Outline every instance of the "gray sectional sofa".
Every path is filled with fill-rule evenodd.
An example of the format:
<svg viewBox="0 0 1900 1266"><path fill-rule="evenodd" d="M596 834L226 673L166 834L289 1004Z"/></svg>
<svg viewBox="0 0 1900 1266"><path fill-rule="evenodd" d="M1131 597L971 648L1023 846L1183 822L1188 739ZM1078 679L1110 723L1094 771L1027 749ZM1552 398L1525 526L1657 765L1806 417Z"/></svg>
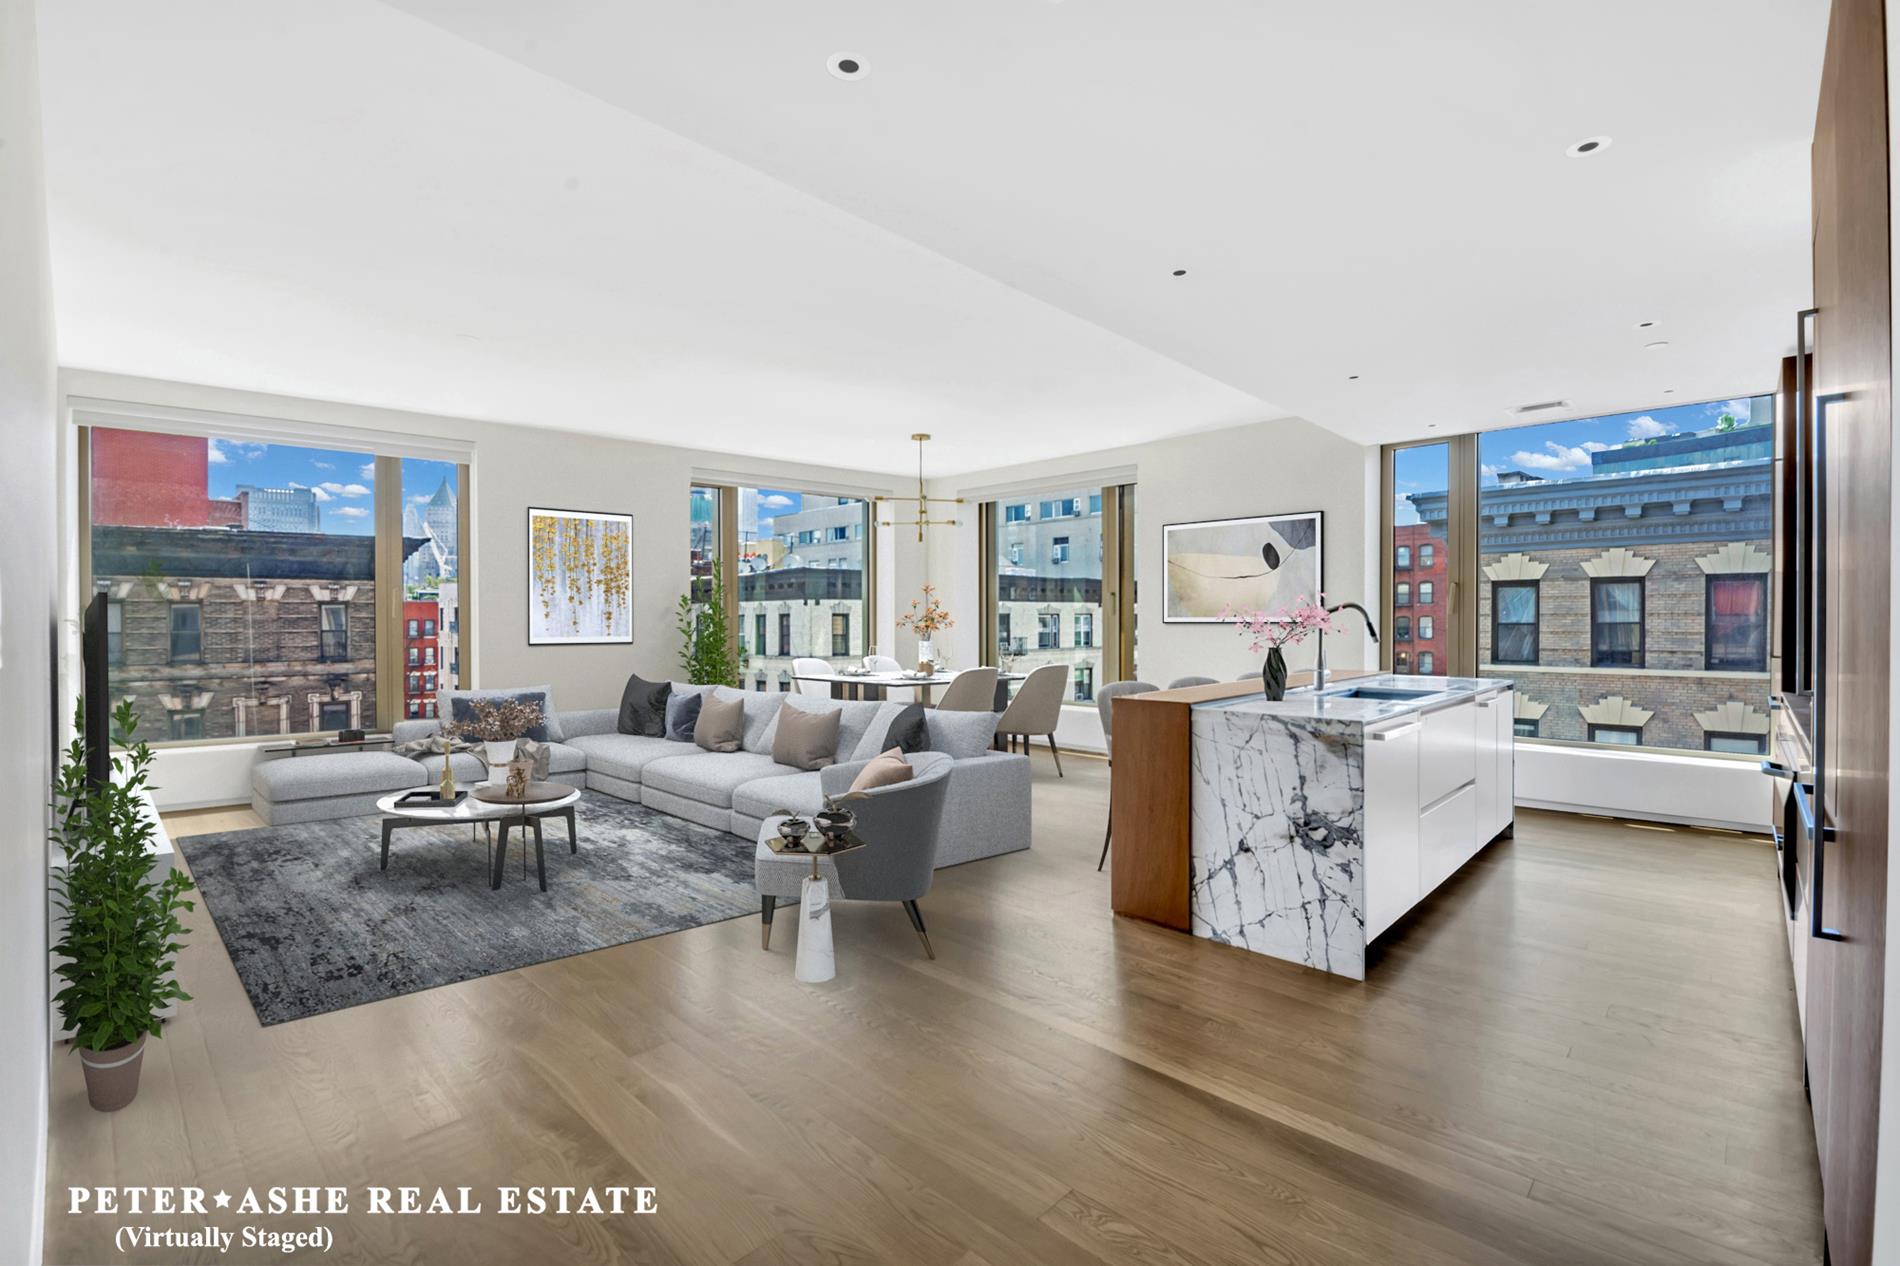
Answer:
<svg viewBox="0 0 1900 1266"><path fill-rule="evenodd" d="M781 808L809 814L823 807L820 774L777 764L771 757L778 713L784 706L819 712L843 709L833 781L883 750L886 733L904 703L833 700L793 694L733 691L715 686L722 694L743 695L746 721L741 751L710 753L689 742L618 733L616 708L555 713L550 729L550 779L620 797L755 842L763 819ZM926 717L930 748L953 758L938 854L939 867L1028 848L1032 832L1029 758L992 750L995 714L932 711ZM261 761L253 771L253 808L271 824L374 814L376 799L392 791L434 784L440 779L442 755L412 759L390 752L364 751ZM485 780L487 768L471 753L450 756L458 782ZM435 734L437 721L399 721L393 734L398 744ZM674 682L675 693L696 693L709 688Z"/></svg>

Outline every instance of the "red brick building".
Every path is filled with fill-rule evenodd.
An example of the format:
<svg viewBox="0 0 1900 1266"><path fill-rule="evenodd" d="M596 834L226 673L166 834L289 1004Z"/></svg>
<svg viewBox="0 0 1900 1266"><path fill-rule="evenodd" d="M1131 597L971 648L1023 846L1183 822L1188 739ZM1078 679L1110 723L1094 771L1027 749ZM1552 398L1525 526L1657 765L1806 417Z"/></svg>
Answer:
<svg viewBox="0 0 1900 1266"><path fill-rule="evenodd" d="M424 599L406 599L403 605L404 672L402 716L406 719L434 717L438 691L445 684L441 675L447 669L441 662L440 606L434 598Z"/></svg>
<svg viewBox="0 0 1900 1266"><path fill-rule="evenodd" d="M1443 537L1428 523L1401 525L1394 528L1394 576L1392 645L1394 672L1411 674L1442 675L1449 672L1447 619L1449 610L1448 555Z"/></svg>
<svg viewBox="0 0 1900 1266"><path fill-rule="evenodd" d="M213 499L208 496L209 439L199 437L97 428L90 431L91 522L95 525L177 527L242 527L243 504L235 499Z"/></svg>

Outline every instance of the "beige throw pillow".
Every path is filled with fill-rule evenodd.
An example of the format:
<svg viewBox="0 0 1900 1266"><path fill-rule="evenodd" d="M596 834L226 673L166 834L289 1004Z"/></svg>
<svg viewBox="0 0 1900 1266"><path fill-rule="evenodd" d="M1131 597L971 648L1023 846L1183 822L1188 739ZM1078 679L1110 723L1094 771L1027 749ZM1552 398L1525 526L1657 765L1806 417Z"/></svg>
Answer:
<svg viewBox="0 0 1900 1266"><path fill-rule="evenodd" d="M773 760L777 763L808 771L816 770L835 762L843 710L839 707L826 712L807 711L786 705L780 709L772 751Z"/></svg>
<svg viewBox="0 0 1900 1266"><path fill-rule="evenodd" d="M853 792L869 791L877 788L899 784L911 780L915 771L905 758L901 748L892 748L871 760L856 776L848 791Z"/></svg>
<svg viewBox="0 0 1900 1266"><path fill-rule="evenodd" d="M694 742L703 749L711 752L730 753L739 751L744 736L745 720L743 696L719 697L709 690L705 695L693 733Z"/></svg>

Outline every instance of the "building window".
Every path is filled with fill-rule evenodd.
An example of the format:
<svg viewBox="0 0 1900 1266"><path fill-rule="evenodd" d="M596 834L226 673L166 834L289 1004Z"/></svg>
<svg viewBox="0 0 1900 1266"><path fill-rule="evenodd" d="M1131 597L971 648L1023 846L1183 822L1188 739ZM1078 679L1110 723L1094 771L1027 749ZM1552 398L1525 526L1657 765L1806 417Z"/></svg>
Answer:
<svg viewBox="0 0 1900 1266"><path fill-rule="evenodd" d="M1070 538L1066 536L1053 537L1051 553L1051 562L1058 565L1068 563L1070 556Z"/></svg>
<svg viewBox="0 0 1900 1266"><path fill-rule="evenodd" d="M1641 744L1641 727L1590 724L1587 730L1589 741L1619 745L1635 746Z"/></svg>
<svg viewBox="0 0 1900 1266"><path fill-rule="evenodd" d="M340 603L325 603L319 605L319 660L326 662L340 662L349 660L348 614L347 605Z"/></svg>
<svg viewBox="0 0 1900 1266"><path fill-rule="evenodd" d="M1079 648L1091 648L1095 646L1094 629L1094 613L1087 611L1079 611L1074 616L1074 636L1073 645Z"/></svg>
<svg viewBox="0 0 1900 1266"><path fill-rule="evenodd" d="M1396 641L1409 641L1412 637L1412 625L1410 616L1396 616L1394 624L1394 637Z"/></svg>
<svg viewBox="0 0 1900 1266"><path fill-rule="evenodd" d="M1435 545L1429 542L1419 544L1419 566L1423 569L1429 569L1434 565Z"/></svg>
<svg viewBox="0 0 1900 1266"><path fill-rule="evenodd" d="M204 654L201 604L193 602L172 602L170 606L170 630L169 657L171 662L203 662Z"/></svg>
<svg viewBox="0 0 1900 1266"><path fill-rule="evenodd" d="M1409 674L1411 670L1410 657L1409 652L1403 650L1395 651L1394 664L1394 672L1401 674Z"/></svg>
<svg viewBox="0 0 1900 1266"><path fill-rule="evenodd" d="M1060 618L1057 613L1038 613L1038 649L1057 649L1059 642L1059 626Z"/></svg>
<svg viewBox="0 0 1900 1266"><path fill-rule="evenodd" d="M407 717L412 719L419 718L421 713L421 704L419 700L411 697L407 702L406 707L406 713Z"/></svg>
<svg viewBox="0 0 1900 1266"><path fill-rule="evenodd" d="M424 714L426 718L433 719L437 717L437 705L435 699L424 700Z"/></svg>
<svg viewBox="0 0 1900 1266"><path fill-rule="evenodd" d="M1537 664L1539 651L1538 622L1539 584L1535 581L1499 581L1492 584L1492 660L1497 663Z"/></svg>
<svg viewBox="0 0 1900 1266"><path fill-rule="evenodd" d="M123 603L115 601L109 601L106 608L107 661L110 666L122 666L124 662L123 627Z"/></svg>
<svg viewBox="0 0 1900 1266"><path fill-rule="evenodd" d="M1397 545L1394 551L1394 567L1401 569L1409 569L1412 565L1412 556L1411 547L1407 545Z"/></svg>
<svg viewBox="0 0 1900 1266"><path fill-rule="evenodd" d="M851 654L850 641L850 615L846 613L832 613L831 618L831 656L835 658L847 657Z"/></svg>
<svg viewBox="0 0 1900 1266"><path fill-rule="evenodd" d="M420 647L416 645L411 645L407 647L407 662L408 666L413 667L419 666L420 662Z"/></svg>
<svg viewBox="0 0 1900 1266"><path fill-rule="evenodd" d="M1705 733L1704 749L1713 752L1753 755L1766 755L1766 735L1710 731Z"/></svg>
<svg viewBox="0 0 1900 1266"><path fill-rule="evenodd" d="M184 742L204 739L204 715L202 711L178 711L169 714L168 725L168 736L171 741Z"/></svg>
<svg viewBox="0 0 1900 1266"><path fill-rule="evenodd" d="M424 661L425 665L434 666L437 662L437 652L435 646L431 644L424 648Z"/></svg>
<svg viewBox="0 0 1900 1266"><path fill-rule="evenodd" d="M1422 606L1427 606L1432 604L1434 600L1434 583L1429 581L1423 581L1418 584L1418 603Z"/></svg>
<svg viewBox="0 0 1900 1266"><path fill-rule="evenodd" d="M1423 615L1418 618L1418 639L1422 641L1430 641L1434 639L1434 617L1427 615Z"/></svg>
<svg viewBox="0 0 1900 1266"><path fill-rule="evenodd" d="M1706 588L1705 635L1705 667L1709 670L1764 672L1767 666L1767 574L1743 574L1739 575L1709 575Z"/></svg>
<svg viewBox="0 0 1900 1266"><path fill-rule="evenodd" d="M790 612L779 612L778 617L778 655L783 657L792 655L792 628Z"/></svg>
<svg viewBox="0 0 1900 1266"><path fill-rule="evenodd" d="M1535 718L1514 718L1513 723L1513 732L1515 737L1522 738L1538 738L1539 720Z"/></svg>
<svg viewBox="0 0 1900 1266"><path fill-rule="evenodd" d="M435 619L425 619L423 622L423 637L431 639L436 638L437 627Z"/></svg>
<svg viewBox="0 0 1900 1266"><path fill-rule="evenodd" d="M420 672L409 672L406 677L408 694L420 694L422 690L422 680Z"/></svg>
<svg viewBox="0 0 1900 1266"><path fill-rule="evenodd" d="M319 730L327 732L341 731L350 728L351 714L351 704L346 701L321 701L319 705Z"/></svg>
<svg viewBox="0 0 1900 1266"><path fill-rule="evenodd" d="M406 622L406 635L408 639L413 640L417 639L420 635L420 625L418 619L408 619Z"/></svg>
<svg viewBox="0 0 1900 1266"><path fill-rule="evenodd" d="M753 653L761 657L766 655L766 614L758 611L754 614L753 627Z"/></svg>
<svg viewBox="0 0 1900 1266"><path fill-rule="evenodd" d="M1642 668L1644 661L1644 585L1641 579L1598 579L1591 580L1591 664L1595 667L1617 667Z"/></svg>
<svg viewBox="0 0 1900 1266"><path fill-rule="evenodd" d="M1431 651L1421 651L1418 658L1418 671L1420 675L1433 675L1435 667L1435 657Z"/></svg>
<svg viewBox="0 0 1900 1266"><path fill-rule="evenodd" d="M1009 523L1026 523L1029 519L1029 506L1025 504L1007 504L1004 508L1004 522Z"/></svg>
<svg viewBox="0 0 1900 1266"><path fill-rule="evenodd" d="M1405 582L1398 582L1395 587L1394 603L1396 607L1410 607L1412 600L1410 583Z"/></svg>
<svg viewBox="0 0 1900 1266"><path fill-rule="evenodd" d="M1028 513L1020 513L1012 502L994 501L982 506L980 521L984 535L980 619L994 633L995 643L982 645L984 662L1005 663L1010 657L1038 650L1068 668L1070 680L1064 691L1064 703L1092 702L1097 685L1130 671L1124 655L1133 644L1134 616L1125 609L1118 620L1104 618L1104 594L1113 588L1105 575L1106 559L1115 555L1104 543L1125 533L1124 520L1132 520L1132 487L1110 496L1105 488L1059 488L1025 502ZM1076 666L1087 665L1088 696L1078 695ZM1118 630L1128 639L1111 650L1103 642L1113 641ZM1131 582L1128 558L1118 564Z"/></svg>
<svg viewBox="0 0 1900 1266"><path fill-rule="evenodd" d="M998 633L998 644L999 656L1007 656L1015 653L1012 643L1011 634L1011 617L1009 612L1000 612L997 617Z"/></svg>
<svg viewBox="0 0 1900 1266"><path fill-rule="evenodd" d="M1073 699L1079 702L1088 702L1094 700L1093 683L1093 664L1079 663L1074 666L1073 685Z"/></svg>
<svg viewBox="0 0 1900 1266"><path fill-rule="evenodd" d="M423 675L423 688L425 693L434 694L437 689L437 683L436 674L432 672L425 672Z"/></svg>

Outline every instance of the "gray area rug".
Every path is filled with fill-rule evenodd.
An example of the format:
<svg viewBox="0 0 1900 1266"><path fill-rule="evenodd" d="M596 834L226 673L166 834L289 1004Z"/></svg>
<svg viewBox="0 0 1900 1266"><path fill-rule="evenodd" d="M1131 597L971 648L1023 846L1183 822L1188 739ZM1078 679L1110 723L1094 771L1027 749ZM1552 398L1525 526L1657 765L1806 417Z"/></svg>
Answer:
<svg viewBox="0 0 1900 1266"><path fill-rule="evenodd" d="M261 1023L267 1026L758 912L752 844L738 837L655 812L597 792L584 792L575 809L580 851L569 853L565 821L552 817L543 823L549 892L537 889L529 834L526 880L512 829L502 888L490 890L484 843L465 826L398 829L393 835L388 871L379 871L380 817L372 816L184 837L177 840Z"/></svg>

